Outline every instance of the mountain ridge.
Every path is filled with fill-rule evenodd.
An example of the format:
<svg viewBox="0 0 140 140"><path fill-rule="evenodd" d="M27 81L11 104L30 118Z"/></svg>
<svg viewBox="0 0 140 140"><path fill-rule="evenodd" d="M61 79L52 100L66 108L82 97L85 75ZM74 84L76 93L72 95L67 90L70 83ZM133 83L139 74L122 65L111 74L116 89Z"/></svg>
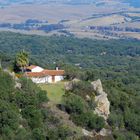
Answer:
<svg viewBox="0 0 140 140"><path fill-rule="evenodd" d="M42 3L59 3L63 4L61 3L70 4L88 4L102 2L100 3L106 2L104 3L108 2L106 3L110 2L108 3L113 2L119 2L123 4L123 3L127 3L131 6L136 7L140 7L140 1L138 0L132 0L134 1L128 0L116 0L118 1L114 0L21 0L23 1L19 0L0 0L0 5L4 5L17 4L27 4Z"/></svg>

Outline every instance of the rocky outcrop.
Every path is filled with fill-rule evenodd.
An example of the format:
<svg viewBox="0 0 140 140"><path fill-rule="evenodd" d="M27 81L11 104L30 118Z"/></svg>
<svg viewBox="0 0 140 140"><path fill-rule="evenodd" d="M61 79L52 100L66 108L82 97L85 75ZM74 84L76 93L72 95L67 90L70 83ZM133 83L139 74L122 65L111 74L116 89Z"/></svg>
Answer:
<svg viewBox="0 0 140 140"><path fill-rule="evenodd" d="M88 131L84 129L82 129L83 134L86 136L93 137L93 132Z"/></svg>
<svg viewBox="0 0 140 140"><path fill-rule="evenodd" d="M97 93L97 96L95 98L95 102L97 103L97 107L95 109L95 113L99 115L100 116L102 116L106 121L110 113L110 103L107 97L107 93L104 92L103 89L102 85L101 80L96 80L98 81L94 81L91 83L95 92Z"/></svg>
<svg viewBox="0 0 140 140"><path fill-rule="evenodd" d="M72 90L73 88L73 84L74 84L80 81L81 80L74 78L76 79L74 79L70 82L66 82L65 85L65 90L68 91Z"/></svg>
<svg viewBox="0 0 140 140"><path fill-rule="evenodd" d="M108 136L112 134L112 131L109 129L107 129L103 128L99 133L99 135L104 136Z"/></svg>
<svg viewBox="0 0 140 140"><path fill-rule="evenodd" d="M102 116L106 121L110 113L110 103L107 97L107 93L104 92L100 78L99 80L91 82L91 84L93 87L94 92L96 93L95 100L95 101L97 105L97 107L96 107L94 112L100 116ZM78 79L75 79L70 82L65 83L65 90L68 91L72 90L73 89L73 85L81 80ZM91 100L91 97L88 95L84 96L86 97L86 100Z"/></svg>

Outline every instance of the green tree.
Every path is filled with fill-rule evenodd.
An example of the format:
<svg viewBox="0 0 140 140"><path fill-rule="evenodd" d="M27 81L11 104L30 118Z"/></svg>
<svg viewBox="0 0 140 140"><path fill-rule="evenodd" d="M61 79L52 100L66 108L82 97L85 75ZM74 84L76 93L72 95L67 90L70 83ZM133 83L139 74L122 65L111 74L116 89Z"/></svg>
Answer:
<svg viewBox="0 0 140 140"><path fill-rule="evenodd" d="M29 58L28 53L23 50L21 52L17 53L15 63L18 68L21 69L22 72L24 72L26 66L28 66L29 62Z"/></svg>

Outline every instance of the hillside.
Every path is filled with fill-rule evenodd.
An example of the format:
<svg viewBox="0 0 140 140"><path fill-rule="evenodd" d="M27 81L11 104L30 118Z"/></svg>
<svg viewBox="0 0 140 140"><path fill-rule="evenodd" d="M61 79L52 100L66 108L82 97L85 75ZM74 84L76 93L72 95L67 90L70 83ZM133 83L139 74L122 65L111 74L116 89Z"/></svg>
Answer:
<svg viewBox="0 0 140 140"><path fill-rule="evenodd" d="M44 67L55 65L54 63L60 63L75 64L73 65L79 64L79 67L86 68L106 68L108 69L114 67L114 71L123 68L128 67L132 64L136 64L139 62L140 56L140 41L138 40L106 40L108 41L102 40L80 39L74 37L56 36L48 37L44 37L33 35L32 36L19 34L8 32L1 32L0 35L1 36L0 41L0 48L1 54L6 55L10 55L11 59L18 52L23 49L25 49L30 54L31 60L32 62L32 60L39 65L41 65Z"/></svg>
<svg viewBox="0 0 140 140"><path fill-rule="evenodd" d="M0 140L140 140L140 0L0 0Z"/></svg>
<svg viewBox="0 0 140 140"><path fill-rule="evenodd" d="M0 139L5 140L11 139L16 140L20 139L24 140L33 139L39 139L37 138L43 139L45 138L44 133L46 128L44 128L44 117L42 105L44 102L48 102L48 99L45 91L43 91L34 84L29 80L26 79L14 80L14 75L0 70L0 117Z"/></svg>
<svg viewBox="0 0 140 140"><path fill-rule="evenodd" d="M140 81L140 75L139 71L140 67L140 40L102 40L80 39L74 37L58 36L45 37L33 35L32 36L13 33L7 32L1 32L0 45L0 54L3 68L7 68L13 70L14 65L13 65L16 53L24 49L26 51L30 54L30 64L36 64L45 68L53 68L57 65L66 71L65 75L66 79L71 81L72 79L77 78L82 81L73 87L70 92L64 96L63 103L60 107L61 111L56 110L54 105L54 112L59 113L63 110L69 114L71 120L78 126L85 128L90 131L94 129L97 131L101 129L104 123L98 124L98 117L89 111L95 109L96 105L94 101L89 103L84 96L87 95L91 98L98 95L92 88L90 83L98 79L102 81L104 90L107 94L110 102L110 111L111 113L107 121L112 132L113 136L116 140L124 139L137 140L139 135L140 130L139 125L140 117L139 113L140 87L139 85ZM67 131L73 136L73 133L69 128L64 131L64 137L68 134ZM56 87L53 90L57 89L59 93L63 90ZM13 86L8 93L13 93ZM56 132L59 136L60 130L56 129ZM39 91L35 84L33 87ZM33 89L32 88L25 91L27 92ZM96 121L92 123L93 117ZM50 129L51 137L53 132ZM1 78L1 80L5 80L7 78ZM89 124L83 120L88 120ZM60 128L62 133L63 133L63 128ZM9 96L3 99L9 99ZM54 139L58 138L57 134ZM52 96L53 100L56 99ZM9 89L8 87L3 89ZM87 115L90 118L86 118ZM52 127L52 124L48 125ZM64 90L62 94L64 95ZM56 127L59 125L57 123ZM50 123L50 120L47 122ZM3 81L0 83L4 83Z"/></svg>
<svg viewBox="0 0 140 140"><path fill-rule="evenodd" d="M31 80L25 78L17 79L14 74L6 70L4 71L0 70L0 117L0 136L1 140L7 140L11 139L16 140L20 139L25 140L44 140L46 139L51 140L55 140L59 139L63 140L68 139L77 139L81 140L89 136L83 134L82 130L86 125L86 129L90 130L94 129L97 133L103 128L105 124L103 118L93 113L93 110L84 99L80 96L73 94L67 97L68 93L65 93L65 97L61 96L62 100L61 104L56 104L53 102L48 100L47 96L47 92L39 87L37 85L33 84ZM91 115L86 119L92 124L85 123L87 122L80 122L86 124L80 125L73 115L80 115L84 117L87 114ZM110 137L99 136L105 140ZM91 134L91 138L95 137L96 140L96 136L92 135ZM63 106L63 110L59 106L59 105ZM70 108L71 112L66 112ZM67 103L68 99L71 104ZM72 99L70 101L69 97ZM78 102L75 101L80 101Z"/></svg>

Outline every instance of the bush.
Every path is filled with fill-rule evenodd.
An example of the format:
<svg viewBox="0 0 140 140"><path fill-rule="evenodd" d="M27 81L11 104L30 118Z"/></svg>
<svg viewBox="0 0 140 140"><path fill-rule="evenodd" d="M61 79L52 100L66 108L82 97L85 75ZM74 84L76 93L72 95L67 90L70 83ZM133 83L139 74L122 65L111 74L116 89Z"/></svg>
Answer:
<svg viewBox="0 0 140 140"><path fill-rule="evenodd" d="M81 115L73 114L71 117L71 118L73 121L74 122L78 125L83 127L89 130L91 130L95 129L96 131L100 131L105 125L104 119L103 118L98 116L91 111L88 111L88 112L80 114Z"/></svg>
<svg viewBox="0 0 140 140"><path fill-rule="evenodd" d="M117 128L115 127L119 128L124 127L124 123L123 116L121 114L115 113L111 113L108 120L109 126L110 124L113 128Z"/></svg>
<svg viewBox="0 0 140 140"><path fill-rule="evenodd" d="M18 128L19 122L19 113L17 107L13 104L9 103L6 101L0 100L0 131L1 134L6 132L2 132L6 130L7 130L7 128L12 130L16 130Z"/></svg>
<svg viewBox="0 0 140 140"><path fill-rule="evenodd" d="M117 140L138 140L138 138L134 133L127 131L122 132L120 131L114 131L113 134L114 139Z"/></svg>
<svg viewBox="0 0 140 140"><path fill-rule="evenodd" d="M65 107L67 112L71 114L71 113L75 113L79 114L86 111L87 109L87 105L85 101L79 96L75 95L71 93L67 93L69 94L64 95L63 99L63 103Z"/></svg>
<svg viewBox="0 0 140 140"><path fill-rule="evenodd" d="M50 140L59 140L60 139L61 140L72 139L70 138L74 136L74 133L69 127L60 125L60 126L54 129L50 129L47 134L47 139Z"/></svg>
<svg viewBox="0 0 140 140"><path fill-rule="evenodd" d="M78 82L73 83L73 87L71 91L73 93L80 96L84 99L85 99L86 95L89 95L91 97L95 96L94 92L92 91L94 91L93 87L90 82L82 81Z"/></svg>
<svg viewBox="0 0 140 140"><path fill-rule="evenodd" d="M33 139L36 140L45 140L45 134L43 128L36 128L34 129L33 130Z"/></svg>
<svg viewBox="0 0 140 140"><path fill-rule="evenodd" d="M140 116L137 114L131 113L130 111L126 111L128 112L125 112L125 126L127 129L127 130L135 132L135 135L136 133L139 137L140 135L140 124L139 126L140 122Z"/></svg>
<svg viewBox="0 0 140 140"><path fill-rule="evenodd" d="M22 113L23 117L27 119L29 125L32 129L35 128L43 127L43 116L40 110L33 106L27 106L26 108L22 110Z"/></svg>

